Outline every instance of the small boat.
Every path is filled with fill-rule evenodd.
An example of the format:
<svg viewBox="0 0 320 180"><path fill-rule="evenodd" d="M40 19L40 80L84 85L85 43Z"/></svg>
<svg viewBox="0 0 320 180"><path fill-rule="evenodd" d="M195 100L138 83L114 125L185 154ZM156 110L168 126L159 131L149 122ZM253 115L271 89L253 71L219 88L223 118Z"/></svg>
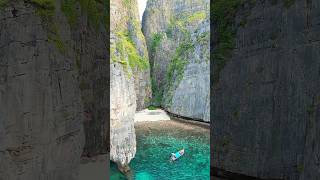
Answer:
<svg viewBox="0 0 320 180"><path fill-rule="evenodd" d="M173 161L177 160L179 158L183 155L184 155L184 149L181 150L175 153L171 153L171 157L170 160Z"/></svg>

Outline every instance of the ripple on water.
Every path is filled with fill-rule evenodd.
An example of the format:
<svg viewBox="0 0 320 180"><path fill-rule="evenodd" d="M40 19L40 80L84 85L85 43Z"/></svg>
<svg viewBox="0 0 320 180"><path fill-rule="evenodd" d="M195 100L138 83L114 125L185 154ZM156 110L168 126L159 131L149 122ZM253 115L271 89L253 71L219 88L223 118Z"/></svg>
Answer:
<svg viewBox="0 0 320 180"><path fill-rule="evenodd" d="M189 127L195 125L188 125L188 129L174 121L158 122L146 122L142 125L136 125L137 143L137 152L135 158L131 161L130 166L132 170L132 174L127 178L118 171L114 163L111 164L111 180L131 179L140 180L164 180L168 179L173 180L187 180L189 179L206 180L210 179L210 149L209 130L198 127L191 128ZM185 154L178 160L170 164L169 160L171 153L180 150L181 148L185 148ZM150 127L153 130L150 132Z"/></svg>

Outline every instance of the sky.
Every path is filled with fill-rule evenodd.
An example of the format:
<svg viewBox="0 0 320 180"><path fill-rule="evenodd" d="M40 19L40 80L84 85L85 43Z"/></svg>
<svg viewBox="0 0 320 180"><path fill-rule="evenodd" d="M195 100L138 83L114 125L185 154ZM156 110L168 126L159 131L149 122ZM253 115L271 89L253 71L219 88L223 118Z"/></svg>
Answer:
<svg viewBox="0 0 320 180"><path fill-rule="evenodd" d="M140 20L142 20L143 13L145 9L147 0L137 0L138 2L138 6L139 10Z"/></svg>

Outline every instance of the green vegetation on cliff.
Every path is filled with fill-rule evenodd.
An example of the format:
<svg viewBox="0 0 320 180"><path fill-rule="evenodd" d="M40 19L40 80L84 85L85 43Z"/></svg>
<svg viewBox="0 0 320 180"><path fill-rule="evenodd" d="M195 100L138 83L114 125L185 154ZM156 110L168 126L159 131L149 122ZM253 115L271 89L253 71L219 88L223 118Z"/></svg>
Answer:
<svg viewBox="0 0 320 180"><path fill-rule="evenodd" d="M0 0L0 9L6 7L8 3L8 0Z"/></svg>
<svg viewBox="0 0 320 180"><path fill-rule="evenodd" d="M283 0L284 6L287 8L291 7L295 2L295 0Z"/></svg>
<svg viewBox="0 0 320 180"><path fill-rule="evenodd" d="M130 69L146 70L149 66L149 64L147 58L145 57L140 56L138 51L134 43L130 37L129 32L125 31L121 31L123 32L118 32L117 35L118 39L116 43L116 47L112 47L111 50L111 57L112 61L121 63L122 64L126 67L128 65L132 68ZM118 53L119 51L120 59L121 60L116 60L118 59L115 55L117 50ZM126 58L127 59L129 60L127 62Z"/></svg>
<svg viewBox="0 0 320 180"><path fill-rule="evenodd" d="M165 87L163 85L158 85L156 84L156 80L152 77L152 82L151 87L152 85L153 98L153 102L156 106L157 105L161 104L164 89L165 90L169 91L168 92L169 97L165 99L172 99L172 93L171 93L175 87L174 86L180 82L182 80L185 66L188 64L187 56L191 51L193 49L193 45L189 37L189 33L185 32L184 34L185 36L184 41L180 43L180 44L176 49L174 54L168 66L168 69L166 73L166 80ZM151 55L154 55L156 52L156 48L160 45L161 41L163 38L163 34L161 33L156 33L152 35L151 48ZM160 87L164 87L164 88L158 88ZM154 68L156 67L152 67L152 69Z"/></svg>
<svg viewBox="0 0 320 180"><path fill-rule="evenodd" d="M235 45L234 41L235 31L233 27L234 20L235 14L236 16L237 9L240 5L244 3L244 0L227 0L229 1L221 0L215 0L211 5L215 27L217 41L213 51L213 57L215 65L214 66L214 74L213 81L218 83L220 71L222 70L226 63Z"/></svg>
<svg viewBox="0 0 320 180"><path fill-rule="evenodd" d="M77 0L62 0L61 5L61 9L62 11L66 16L71 27L74 27L75 26L78 15L77 13L76 6Z"/></svg>
<svg viewBox="0 0 320 180"><path fill-rule="evenodd" d="M207 17L207 13L205 11L201 11L194 13L182 13L177 16L171 16L168 23L167 27L164 32L159 32L151 34L151 41L149 42L150 52L150 57L155 58L156 51L159 46L167 41L177 40L178 45L174 52L166 69L164 82L157 82L157 77L152 76L152 86L153 98L152 100L156 106L157 105L161 104L163 100L168 101L164 104L171 104L173 93L183 78L185 67L189 62L188 56L193 53L194 49L194 43L191 37L191 33L189 26L195 26L195 24L204 21ZM202 43L206 41L205 38L209 38L209 32L201 34L196 40L197 43ZM154 62L152 65L151 70L153 71L158 68L158 63ZM164 94L167 97L163 98ZM156 67L152 66L156 65Z"/></svg>
<svg viewBox="0 0 320 180"><path fill-rule="evenodd" d="M183 42L176 50L174 55L169 65L166 77L167 79L167 81L170 85L173 81L174 75L176 76L175 81L180 81L183 77L184 68L185 66L188 62L186 58L185 57L188 52L193 48L193 44L188 42Z"/></svg>
<svg viewBox="0 0 320 180"><path fill-rule="evenodd" d="M160 33L155 33L152 35L151 48L151 54L154 54L156 52L156 48L160 45L162 38L163 40L163 35Z"/></svg>
<svg viewBox="0 0 320 180"><path fill-rule="evenodd" d="M208 40L210 33L208 32L209 28L209 6L204 1L192 2L186 1L184 5L186 9L182 11L178 8L180 10L175 10L179 4L174 1L170 5L170 10L166 10L162 9L162 5L155 3L150 3L146 10L144 29L147 37L148 47L151 66L152 88L152 101L156 105L162 105L166 108L172 105L172 100L179 85L183 82L182 86L184 86L184 77L187 65L190 64L199 63L199 66L195 65L191 67L202 68L202 62L205 60L209 61L209 42ZM156 24L158 17L161 24ZM198 8L189 8L189 6L193 6ZM164 8L168 8L165 4Z"/></svg>
<svg viewBox="0 0 320 180"><path fill-rule="evenodd" d="M36 8L36 13L43 19L44 23L45 21L48 25L50 20L51 21L52 21L54 16L55 10L55 4L54 0L32 0L30 1Z"/></svg>
<svg viewBox="0 0 320 180"><path fill-rule="evenodd" d="M234 41L236 32L235 21L235 17L237 12L239 8L245 4L249 4L252 8L256 3L256 0L216 0L211 3L211 8L213 15L213 20L215 25L215 29L216 35L215 33L216 41L215 46L213 52L213 57L215 65L214 66L214 74L213 81L217 83L219 80L219 74L226 64L231 55L232 50L234 49L235 43ZM294 4L295 0L282 0L284 7L288 8ZM240 27L245 27L246 21L244 18L240 23ZM274 3L278 1L273 1Z"/></svg>
<svg viewBox="0 0 320 180"><path fill-rule="evenodd" d="M66 48L64 43L60 36L59 29L56 22L54 21L55 9L55 1L53 0L33 0L29 1L36 7L36 12L41 18L44 25L48 30L48 41L53 43L61 53L65 53L66 52Z"/></svg>
<svg viewBox="0 0 320 180"><path fill-rule="evenodd" d="M217 83L219 80L219 76L221 71L224 67L231 56L231 53L234 48L235 44L234 40L236 32L236 27L234 26L235 16L239 7L244 5L246 3L253 5L256 3L256 0L231 0L227 1L223 0L215 0L211 5L213 15L213 19L215 24L215 30L216 44L213 51L213 57L215 65L214 66L214 70L213 81ZM244 27L246 22L247 21L243 20L240 23L240 27Z"/></svg>
<svg viewBox="0 0 320 180"><path fill-rule="evenodd" d="M163 93L163 88L160 88L163 86L158 85L156 81L154 76L151 75L151 86L153 94L152 100L151 104L155 106L160 106L162 101ZM151 53L149 57L152 58L156 52L156 50L159 46L160 45L163 38L163 34L161 33L154 33L152 36L150 48ZM153 62L151 65L151 73L152 73L155 67L153 67Z"/></svg>
<svg viewBox="0 0 320 180"><path fill-rule="evenodd" d="M30 2L34 4L39 7L43 8L44 9L53 9L55 8L54 1L55 0L31 0Z"/></svg>
<svg viewBox="0 0 320 180"><path fill-rule="evenodd" d="M182 42L176 50L174 55L170 62L166 75L166 84L167 96L169 96L165 99L169 100L170 105L173 97L173 91L183 78L184 71L185 67L188 63L187 55L193 50L194 46L187 38L184 42Z"/></svg>
<svg viewBox="0 0 320 180"><path fill-rule="evenodd" d="M77 2L78 4L78 1L82 11L86 13L90 24L96 28L98 28L100 24L104 22L104 8L103 6L99 6L98 3L103 4L103 5L107 3L107 1L97 0L62 0L61 7L61 9L64 13L68 19L70 25L73 26L75 25L77 18L81 15L77 11Z"/></svg>
<svg viewBox="0 0 320 180"><path fill-rule="evenodd" d="M194 13L190 14L186 14L182 17L178 19L176 19L176 24L182 29L186 29L186 26L189 24L191 24L195 22L199 22L203 21L206 17L207 16L206 12L202 11L201 11Z"/></svg>
<svg viewBox="0 0 320 180"><path fill-rule="evenodd" d="M77 18L81 16L81 13L77 11L76 5L79 4L82 11L86 13L90 24L97 29L101 24L106 24L106 16L107 12L104 8L108 2L107 0L62 0L60 8L67 18L71 28L74 28L77 21ZM54 16L56 12L56 5L55 0L30 0L30 3L34 5L36 9L36 13L40 16L42 20L44 25L48 30L48 40L53 43L54 43L58 50L62 53L66 53L66 45L63 41L60 36L59 30L58 23ZM103 4L100 6L98 6L98 3Z"/></svg>
<svg viewBox="0 0 320 180"><path fill-rule="evenodd" d="M157 85L157 83L154 77L155 76L151 76L151 80L152 96L153 96L151 100L151 104L154 106L160 106L162 101L163 93L163 89L161 84L159 85Z"/></svg>

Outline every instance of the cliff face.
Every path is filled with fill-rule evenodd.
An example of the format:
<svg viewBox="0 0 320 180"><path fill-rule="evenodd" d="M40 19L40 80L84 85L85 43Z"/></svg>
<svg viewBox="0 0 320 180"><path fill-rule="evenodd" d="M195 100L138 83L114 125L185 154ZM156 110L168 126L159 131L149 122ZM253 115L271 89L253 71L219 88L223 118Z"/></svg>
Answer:
<svg viewBox="0 0 320 180"><path fill-rule="evenodd" d="M320 55L320 28L319 24L320 14L320 1L306 0L308 1L258 1L252 6L244 6L238 10L235 20L236 27L235 48L231 53L231 58L221 70L219 78L214 88L213 101L213 124L211 132L212 158L212 165L232 172L263 178L272 178L296 180L320 179L320 120ZM217 46L214 46L214 51L217 51Z"/></svg>
<svg viewBox="0 0 320 180"><path fill-rule="evenodd" d="M103 60L107 62L106 54L94 49L106 49L104 45L94 39L98 36L102 38L100 31L105 33L105 27L102 27L103 5L99 2L91 1L89 6L87 1L67 3L63 1L44 1L34 0L30 1L1 1L0 14L0 80L0 179L6 180L17 179L46 179L50 180L63 179L78 180L78 168L85 143L85 134L83 126L85 104L86 100L82 100L83 93L80 80L81 76L80 60L86 60L95 65ZM89 53L88 57L81 53L85 50L80 48L81 44ZM96 62L94 58L101 60ZM89 12L87 6L91 8ZM95 45L91 42L95 41Z"/></svg>
<svg viewBox="0 0 320 180"><path fill-rule="evenodd" d="M1 92L0 101L1 105L0 142L0 177L4 179L43 179L48 177L48 179L56 179L60 177L64 177L74 179L76 171L75 166L81 154L84 141L84 135L81 123L83 119L80 92L76 79L78 75L75 67L75 63L71 60L75 55L70 53L70 57L62 55L53 43L48 42L48 35L46 30L42 24L41 18L35 14L35 9L32 5L19 2L13 4L17 11L14 15L11 11L13 6L6 7L5 10L1 10L1 59ZM75 160L74 164L65 160ZM69 34L62 34L67 37Z"/></svg>
<svg viewBox="0 0 320 180"><path fill-rule="evenodd" d="M209 59L210 55L209 40L210 33L209 16L209 0L191 0L187 1L177 0L154 0L147 2L147 6L143 16L143 32L146 38L150 58L153 95L153 104L164 108L168 111L175 114L192 118L199 119L206 121L210 121L209 114L209 85L210 79L209 75L210 71Z"/></svg>
<svg viewBox="0 0 320 180"><path fill-rule="evenodd" d="M84 121L84 126L86 141L84 148L83 155L92 156L99 154L104 154L109 153L109 142L110 138L109 133L109 128L110 124L109 119L110 114L109 103L110 102L109 85L108 79L110 75L108 74L109 68L108 60L109 58L107 42L109 39L109 35L107 32L106 27L98 26L98 25L94 17L95 16L93 12L91 16L87 17L87 20L83 18L84 19L79 20L75 26L77 28L72 28L72 33L71 35L74 40L72 45L77 53L76 60L77 67L79 71L79 87L81 91L83 106L83 111L85 116ZM100 13L105 11L101 3L97 3L96 8ZM78 9L77 15L81 13ZM88 1L89 3L93 2Z"/></svg>
<svg viewBox="0 0 320 180"><path fill-rule="evenodd" d="M111 99L110 104L111 121L110 125L110 159L122 166L127 165L134 156L136 151L136 142L134 126L134 115L137 110L144 108L147 104L151 95L150 77L148 57L144 38L141 31L141 26L139 21L137 4L136 0L131 0L125 1L119 0L111 1L111 29L110 42L111 49L110 72L111 89L110 94Z"/></svg>

